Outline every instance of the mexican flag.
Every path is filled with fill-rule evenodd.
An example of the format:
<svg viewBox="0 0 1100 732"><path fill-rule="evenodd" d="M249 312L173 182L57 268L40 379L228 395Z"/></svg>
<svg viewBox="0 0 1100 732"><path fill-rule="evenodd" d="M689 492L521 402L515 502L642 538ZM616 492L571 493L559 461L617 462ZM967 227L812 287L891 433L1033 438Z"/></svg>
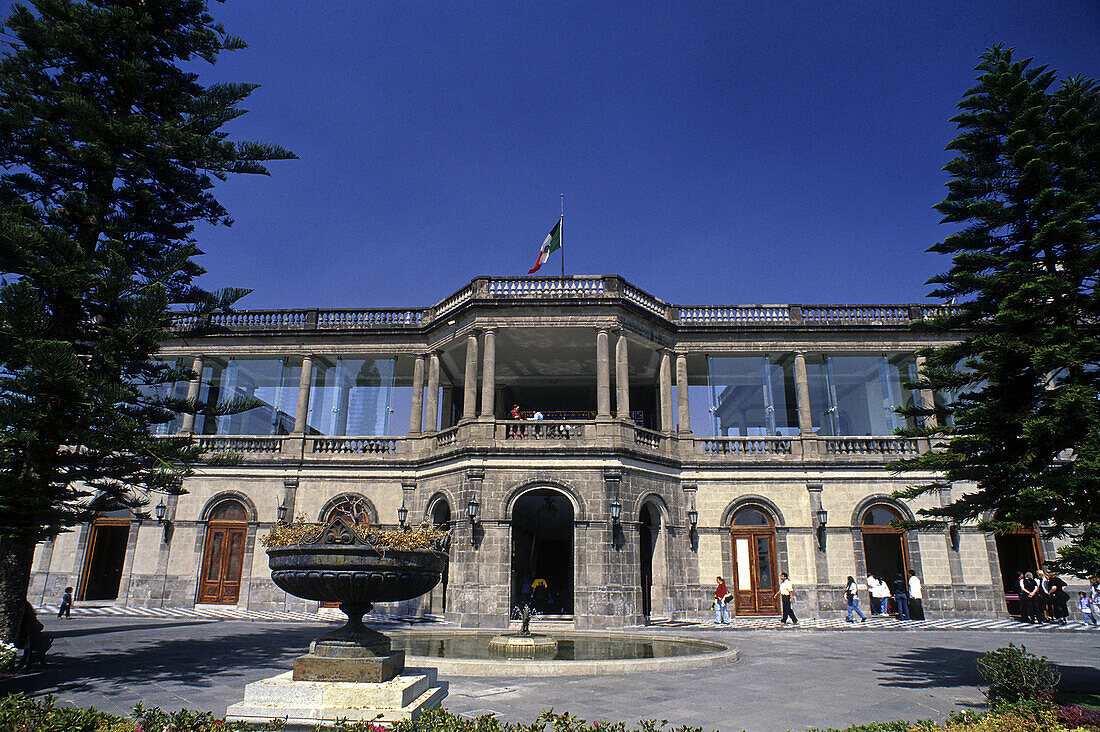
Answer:
<svg viewBox="0 0 1100 732"><path fill-rule="evenodd" d="M559 221L545 239L541 246L537 260L533 268L529 270L529 274L536 273L547 260L550 254L561 248L561 241L562 221L560 218Z"/></svg>

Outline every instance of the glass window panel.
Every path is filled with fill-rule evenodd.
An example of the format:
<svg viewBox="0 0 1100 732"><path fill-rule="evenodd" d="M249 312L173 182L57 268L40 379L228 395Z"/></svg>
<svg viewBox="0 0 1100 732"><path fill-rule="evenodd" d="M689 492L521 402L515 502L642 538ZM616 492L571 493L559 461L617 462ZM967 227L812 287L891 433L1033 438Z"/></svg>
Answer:
<svg viewBox="0 0 1100 732"><path fill-rule="evenodd" d="M334 362L317 364L314 370L307 421L309 434L363 436L405 434L408 429L408 411L403 411L405 424L401 426L395 418L394 359L337 358ZM406 399L411 402L411 389L407 389Z"/></svg>
<svg viewBox="0 0 1100 732"><path fill-rule="evenodd" d="M214 360L204 366L200 400L208 404L225 404L236 398L254 398L263 403L259 406L238 414L218 416L196 417L196 432L203 434L236 435L275 435L288 434L293 430L301 365L292 365L289 359L241 359L231 358L223 362Z"/></svg>
<svg viewBox="0 0 1100 732"><path fill-rule="evenodd" d="M751 578L750 555L749 539L745 537L735 539L737 570L738 590L752 590Z"/></svg>
<svg viewBox="0 0 1100 732"><path fill-rule="evenodd" d="M770 526L770 522L767 517L762 511L752 508L739 511L735 517L733 523L736 526Z"/></svg>
<svg viewBox="0 0 1100 732"><path fill-rule="evenodd" d="M186 399L189 385L187 381L178 381L174 382L139 386L139 392L148 397L163 399L171 398ZM170 435L178 433L182 420L182 415L176 414L169 422L152 425L152 433L159 435ZM181 369L190 367L184 365L184 361L181 359L173 362L163 361L157 362L167 364L174 368Z"/></svg>
<svg viewBox="0 0 1100 732"><path fill-rule="evenodd" d="M770 537L764 536L755 536L756 545L757 573L758 591L770 591L773 589L772 584L772 565L771 542Z"/></svg>
<svg viewBox="0 0 1100 732"><path fill-rule="evenodd" d="M898 429L911 424L895 410L912 402L912 392L903 385L915 377L915 357L909 354L894 357L880 356L826 356L807 362L811 407L816 432L827 435L892 435Z"/></svg>
<svg viewBox="0 0 1100 732"><path fill-rule="evenodd" d="M707 361L710 387L713 431L718 436L760 436L781 434L786 435L797 434L797 416L793 390L794 383L790 359L781 361L766 355L756 356L731 356L709 357Z"/></svg>
<svg viewBox="0 0 1100 732"><path fill-rule="evenodd" d="M211 513L209 521L247 521L247 514L243 505L234 501L218 505Z"/></svg>
<svg viewBox="0 0 1100 732"><path fill-rule="evenodd" d="M233 581L239 581L240 579L238 572L241 566L241 559L243 551L244 535L243 531L233 531L229 533L229 544L228 559L224 571L224 580Z"/></svg>
<svg viewBox="0 0 1100 732"><path fill-rule="evenodd" d="M871 508L864 513L863 521L863 525L888 526L894 521L900 519L897 513L891 509L884 506L876 506Z"/></svg>
<svg viewBox="0 0 1100 732"><path fill-rule="evenodd" d="M215 531L211 536L211 542L210 551L208 555L206 579L209 581L217 581L220 573L220 566L222 558L222 545L224 537L224 531Z"/></svg>

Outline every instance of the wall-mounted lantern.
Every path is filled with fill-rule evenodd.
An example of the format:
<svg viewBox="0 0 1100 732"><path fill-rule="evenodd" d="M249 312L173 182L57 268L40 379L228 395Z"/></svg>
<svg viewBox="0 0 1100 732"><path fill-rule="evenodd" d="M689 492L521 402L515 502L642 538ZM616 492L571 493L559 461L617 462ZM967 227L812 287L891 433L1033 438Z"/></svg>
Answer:
<svg viewBox="0 0 1100 732"><path fill-rule="evenodd" d="M622 508L621 502L616 498L611 500L609 508L610 508L610 514L613 524L618 524L620 520Z"/></svg>
<svg viewBox="0 0 1100 732"><path fill-rule="evenodd" d="M687 511L687 515L689 526L691 530L695 530L698 525L698 511L693 504Z"/></svg>
<svg viewBox="0 0 1100 732"><path fill-rule="evenodd" d="M470 499L467 505L467 515L471 523L477 524L478 518L480 503L475 496Z"/></svg>
<svg viewBox="0 0 1100 732"><path fill-rule="evenodd" d="M277 507L277 518L279 523L284 523L288 512L288 507L285 500Z"/></svg>
<svg viewBox="0 0 1100 732"><path fill-rule="evenodd" d="M957 552L959 550L961 537L960 524L954 521L949 524L948 530L950 543L952 550Z"/></svg>
<svg viewBox="0 0 1100 732"><path fill-rule="evenodd" d="M819 548L821 551L825 551L825 543L827 524L827 519L828 515L827 510L820 508L816 511L817 532Z"/></svg>
<svg viewBox="0 0 1100 732"><path fill-rule="evenodd" d="M406 528L406 523L408 516L408 509L403 503L397 510L397 515L399 524L402 528Z"/></svg>

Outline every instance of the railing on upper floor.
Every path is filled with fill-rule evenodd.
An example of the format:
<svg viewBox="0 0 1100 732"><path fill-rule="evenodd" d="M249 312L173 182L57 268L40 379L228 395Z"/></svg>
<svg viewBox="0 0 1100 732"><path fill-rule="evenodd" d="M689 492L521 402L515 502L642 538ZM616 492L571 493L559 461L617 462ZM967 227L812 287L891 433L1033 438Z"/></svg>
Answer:
<svg viewBox="0 0 1100 732"><path fill-rule="evenodd" d="M655 297L618 276L535 277L478 277L434 306L417 308L246 310L202 316L182 312L173 316L172 327L179 331L199 329L206 323L215 330L237 331L398 329L424 326L450 314L463 304L479 300L533 300L537 301L579 299L617 300L631 304L676 326L689 327L831 326L899 327L917 320L926 320L948 313L951 306L941 304L837 305L776 305L676 306Z"/></svg>
<svg viewBox="0 0 1100 732"><path fill-rule="evenodd" d="M397 452L399 443L405 438L372 436L360 437L318 437L314 436L306 439L313 444L310 452L318 454L392 454Z"/></svg>
<svg viewBox="0 0 1100 732"><path fill-rule="evenodd" d="M264 453L271 454L281 452L284 438L280 436L249 436L223 435L217 436L201 435L194 438L197 446L204 450L217 453L228 452L239 454L251 454Z"/></svg>
<svg viewBox="0 0 1100 732"><path fill-rule="evenodd" d="M826 436L817 438L823 443L825 455L858 455L865 456L869 455L892 456L914 456L920 453L920 441L914 438L896 437L840 437Z"/></svg>
<svg viewBox="0 0 1100 732"><path fill-rule="evenodd" d="M511 421L497 422L494 432L495 439L514 440L580 441L586 438L586 426L584 422L572 420L532 420L530 421Z"/></svg>
<svg viewBox="0 0 1100 732"><path fill-rule="evenodd" d="M797 438L767 436L769 437L731 437L709 438L695 438L695 444L701 445L703 454L708 455L791 455L793 451L793 445Z"/></svg>

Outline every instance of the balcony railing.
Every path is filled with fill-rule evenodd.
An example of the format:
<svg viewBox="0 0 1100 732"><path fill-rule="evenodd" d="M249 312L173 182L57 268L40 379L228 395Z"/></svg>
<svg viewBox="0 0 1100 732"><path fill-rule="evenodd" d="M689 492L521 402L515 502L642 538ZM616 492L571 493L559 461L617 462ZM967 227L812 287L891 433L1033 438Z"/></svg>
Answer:
<svg viewBox="0 0 1100 732"><path fill-rule="evenodd" d="M238 454L246 461L292 461L331 458L345 460L399 457L403 460L427 457L440 450L452 451L467 448L525 452L536 456L541 450L559 454L563 448L587 448L636 450L668 459L712 463L765 461L823 461L884 463L918 455L930 448L927 440L890 436L816 436L701 437L663 433L622 420L604 422L570 419L551 420L526 420L472 421L432 433L408 436L349 436L287 435L273 436L195 435L195 443L208 452Z"/></svg>
<svg viewBox="0 0 1100 732"><path fill-rule="evenodd" d="M172 328L183 331L209 326L216 331L249 332L308 330L363 330L419 328L449 315L459 307L471 302L501 300L555 301L566 300L617 300L665 320L671 326L689 327L832 326L897 327L947 314L951 306L916 304L861 305L771 305L677 306L657 298L617 276L572 277L479 277L432 307L402 309L246 310L202 316L182 312L173 317Z"/></svg>

